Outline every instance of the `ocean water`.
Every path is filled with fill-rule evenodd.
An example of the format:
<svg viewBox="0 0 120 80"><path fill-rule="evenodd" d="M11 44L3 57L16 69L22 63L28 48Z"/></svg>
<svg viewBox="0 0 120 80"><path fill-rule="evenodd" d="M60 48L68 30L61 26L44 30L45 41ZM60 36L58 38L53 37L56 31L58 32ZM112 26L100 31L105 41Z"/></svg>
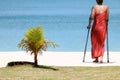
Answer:
<svg viewBox="0 0 120 80"><path fill-rule="evenodd" d="M43 26L44 33L45 39L46 37L49 41L53 41L57 43L58 43L59 47L55 48L48 48L48 51L74 51L79 52L77 51L83 52L84 50L86 40L87 32L86 26L88 25L88 20L92 6L96 4L95 0L89 0L91 1L85 0L0 0L0 51L18 51L22 50L18 48L18 44L23 37L26 30L31 27L36 27L39 25ZM108 5L110 10L109 30L109 50L112 51L120 51L120 41L119 43L120 37L120 4L119 6L120 0L105 0L104 4ZM87 51L90 51L91 48L90 37L89 38ZM106 42L105 44L105 51L106 49Z"/></svg>

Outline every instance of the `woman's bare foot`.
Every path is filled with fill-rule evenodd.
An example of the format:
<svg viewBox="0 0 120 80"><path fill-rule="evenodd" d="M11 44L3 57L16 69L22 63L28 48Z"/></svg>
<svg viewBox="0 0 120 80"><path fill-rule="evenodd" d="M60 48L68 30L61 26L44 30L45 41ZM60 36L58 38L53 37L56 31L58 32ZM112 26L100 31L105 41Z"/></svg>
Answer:
<svg viewBox="0 0 120 80"><path fill-rule="evenodd" d="M98 63L99 61L97 57L93 62Z"/></svg>
<svg viewBox="0 0 120 80"><path fill-rule="evenodd" d="M103 63L103 56L101 56L100 59L100 63Z"/></svg>

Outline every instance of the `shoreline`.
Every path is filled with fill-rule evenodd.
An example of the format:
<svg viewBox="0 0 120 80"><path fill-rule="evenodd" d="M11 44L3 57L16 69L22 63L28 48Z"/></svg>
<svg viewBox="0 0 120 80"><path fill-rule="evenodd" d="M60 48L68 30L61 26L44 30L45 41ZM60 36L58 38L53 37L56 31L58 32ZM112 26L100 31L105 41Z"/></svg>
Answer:
<svg viewBox="0 0 120 80"><path fill-rule="evenodd" d="M91 59L91 54L90 52L86 52L85 61L84 63L82 62L83 58L84 52L55 52L45 51L47 52L43 52L43 54L39 54L38 57L38 63L39 65L54 66L74 66L89 67L93 67L108 66L120 66L120 60L119 55L120 57L120 52L109 52L109 61L111 62L107 63L107 54L105 51L103 59L103 63L94 63L93 62L92 63L93 59ZM23 51L15 51L11 52L0 52L0 68L5 67L6 67L9 62L16 61L25 61L32 62L34 61L33 57L34 59L33 55L30 55L30 54Z"/></svg>

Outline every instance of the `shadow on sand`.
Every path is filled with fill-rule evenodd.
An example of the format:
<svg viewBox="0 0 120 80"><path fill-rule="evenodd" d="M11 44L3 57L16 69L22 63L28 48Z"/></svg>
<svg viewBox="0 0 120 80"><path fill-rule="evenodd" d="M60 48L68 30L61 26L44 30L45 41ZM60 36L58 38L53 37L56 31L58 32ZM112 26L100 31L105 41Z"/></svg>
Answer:
<svg viewBox="0 0 120 80"><path fill-rule="evenodd" d="M10 62L6 65L12 67L12 66L21 65L32 65L34 69L35 68L46 69L50 69L56 71L58 71L58 69L48 66L40 65L35 66L33 62L20 61L14 61L16 62L12 61L14 62Z"/></svg>

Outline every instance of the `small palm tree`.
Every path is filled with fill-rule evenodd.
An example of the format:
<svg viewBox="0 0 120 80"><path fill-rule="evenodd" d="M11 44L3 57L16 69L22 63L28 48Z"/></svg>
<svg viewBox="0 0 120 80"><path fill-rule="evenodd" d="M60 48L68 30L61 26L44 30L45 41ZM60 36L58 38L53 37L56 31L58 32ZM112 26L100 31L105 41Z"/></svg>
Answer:
<svg viewBox="0 0 120 80"><path fill-rule="evenodd" d="M37 28L31 28L27 30L29 31L26 31L25 35L25 39L24 37L18 45L18 47L27 52L31 52L29 53L34 54L34 63L36 67L38 65L37 58L38 53L42 53L43 49L45 52L46 50L49 46L57 47L57 44L54 42L49 42L43 37L43 33L42 26L38 26Z"/></svg>

